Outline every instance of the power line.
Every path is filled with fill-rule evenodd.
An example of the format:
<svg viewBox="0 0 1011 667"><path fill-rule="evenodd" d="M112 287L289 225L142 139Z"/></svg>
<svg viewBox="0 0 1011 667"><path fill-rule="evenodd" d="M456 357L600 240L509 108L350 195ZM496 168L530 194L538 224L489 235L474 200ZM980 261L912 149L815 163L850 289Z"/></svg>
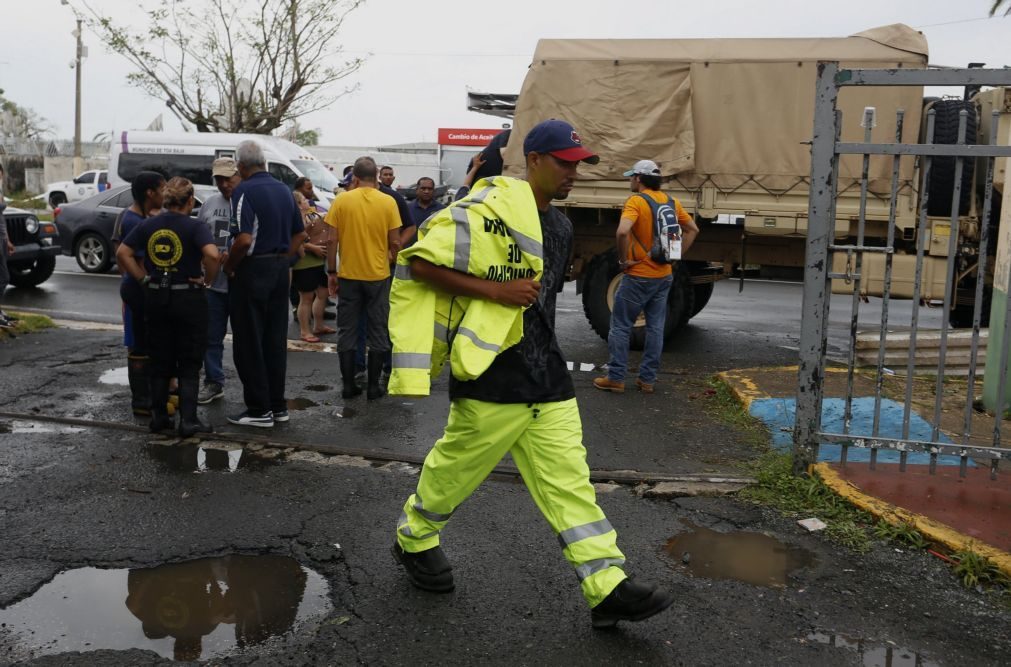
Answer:
<svg viewBox="0 0 1011 667"><path fill-rule="evenodd" d="M964 19L917 26L912 26L917 29L942 26L992 20L1006 18L1003 14L1002 16L992 16L980 17L968 19Z"/></svg>

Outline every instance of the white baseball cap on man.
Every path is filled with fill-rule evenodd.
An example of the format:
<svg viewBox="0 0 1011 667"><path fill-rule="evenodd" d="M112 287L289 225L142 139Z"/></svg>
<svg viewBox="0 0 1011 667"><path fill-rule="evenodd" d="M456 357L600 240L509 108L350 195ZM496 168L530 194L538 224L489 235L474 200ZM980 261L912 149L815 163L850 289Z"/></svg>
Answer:
<svg viewBox="0 0 1011 667"><path fill-rule="evenodd" d="M661 172L659 166L653 160L640 160L634 164L631 170L624 172L623 176L628 177L635 175L656 176L660 176Z"/></svg>

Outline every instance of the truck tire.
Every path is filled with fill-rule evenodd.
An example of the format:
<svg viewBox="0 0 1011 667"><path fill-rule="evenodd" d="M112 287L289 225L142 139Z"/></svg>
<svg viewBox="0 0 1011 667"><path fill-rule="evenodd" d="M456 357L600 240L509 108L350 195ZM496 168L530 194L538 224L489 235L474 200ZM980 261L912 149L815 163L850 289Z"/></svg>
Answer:
<svg viewBox="0 0 1011 667"><path fill-rule="evenodd" d="M621 273L617 264L617 253L615 249L611 249L594 257L588 265L583 286L583 301L584 313L592 328L602 339L607 340L610 327L611 311L611 304ZM674 280L670 293L664 327L664 338L665 342L671 339L673 333L687 322L691 316L694 300L694 294L687 268L682 265L675 269ZM633 327L629 337L631 350L641 350L645 342L645 326L641 324Z"/></svg>
<svg viewBox="0 0 1011 667"><path fill-rule="evenodd" d="M77 239L74 246L74 256L80 268L87 273L104 273L108 271L112 263L112 253L109 243L99 234L92 232L86 232Z"/></svg>
<svg viewBox="0 0 1011 667"><path fill-rule="evenodd" d="M713 294L715 286L714 281L693 286L694 296L694 301L692 309L691 317L695 316L705 308Z"/></svg>
<svg viewBox="0 0 1011 667"><path fill-rule="evenodd" d="M52 209L54 209L60 206L68 201L65 193L61 192L55 192L50 195L49 199L49 203Z"/></svg>
<svg viewBox="0 0 1011 667"><path fill-rule="evenodd" d="M963 109L967 111L966 133L965 142L969 145L976 145L977 121L974 103L960 100L944 99L934 103L935 119L934 144L956 144L958 136L959 114ZM928 216L950 216L955 184L956 157L934 157L931 163L928 204ZM968 214L973 193L974 160L964 159L961 181L961 195L959 205L959 215Z"/></svg>
<svg viewBox="0 0 1011 667"><path fill-rule="evenodd" d="M9 268L11 285L18 287L35 287L46 281L54 271L56 262L54 256L43 256L34 260L23 262L10 263Z"/></svg>

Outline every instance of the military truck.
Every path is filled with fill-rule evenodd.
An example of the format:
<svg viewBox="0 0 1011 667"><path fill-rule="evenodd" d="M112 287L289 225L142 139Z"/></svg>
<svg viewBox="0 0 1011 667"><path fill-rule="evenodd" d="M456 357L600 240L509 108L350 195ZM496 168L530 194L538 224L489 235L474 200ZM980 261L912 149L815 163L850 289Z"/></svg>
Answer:
<svg viewBox="0 0 1011 667"><path fill-rule="evenodd" d="M613 235L629 190L622 172L646 157L660 164L665 190L696 216L702 234L675 270L665 334L669 337L707 305L716 282L737 266L803 267L804 259L817 61L835 61L852 68L927 68L929 51L923 34L899 23L841 38L737 39L540 40L512 114L514 131L506 150L506 174L522 173L522 139L534 124L550 117L564 118L576 127L584 144L601 154L599 165L582 165L576 187L562 205L575 226L575 257L570 273L582 295L585 314L596 333L606 338L614 292L620 280ZM866 107L875 107L878 125L873 131L873 141L894 141L896 109L905 110L903 142L919 142L926 108L936 112L935 143L955 143L960 110L969 110L968 144L989 136L989 110L1011 111L1011 95L1001 89L974 94L970 100L923 98L923 88L849 87L840 92L839 107L843 113L842 141L863 141L860 119ZM943 299L955 158L935 159L931 171L929 234L922 295L929 302ZM911 157L902 159L896 217L897 239L892 296L911 298L916 249L919 179L918 164ZM959 326L971 317L975 281L973 247L979 232L979 208L972 165L965 165L960 231L966 243L959 244L958 290L950 320ZM889 211L892 160L872 157L866 215L867 245L884 245ZM861 157L849 155L841 160L836 225L837 244L856 238ZM864 255L864 293L880 294L883 255ZM632 345L641 345L644 335L641 319ZM836 270L843 270L847 258L836 256Z"/></svg>

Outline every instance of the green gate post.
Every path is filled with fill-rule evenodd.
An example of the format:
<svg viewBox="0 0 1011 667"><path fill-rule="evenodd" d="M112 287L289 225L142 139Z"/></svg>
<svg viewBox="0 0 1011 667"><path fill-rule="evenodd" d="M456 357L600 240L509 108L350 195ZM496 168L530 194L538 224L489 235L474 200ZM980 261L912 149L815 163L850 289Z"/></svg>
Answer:
<svg viewBox="0 0 1011 667"><path fill-rule="evenodd" d="M1002 346L1008 321L1009 294L1008 289L1011 272L1011 186L1011 177L1008 173L1011 160L1004 158L997 158L995 180L1003 178L1002 194L1005 201L1001 211L998 236L988 343L985 368L983 402L988 412L995 413L1008 411L1009 403L1006 390L1002 406L1000 393L1005 389L1009 354ZM997 144L1007 146L1011 141L1011 116L1001 113Z"/></svg>

